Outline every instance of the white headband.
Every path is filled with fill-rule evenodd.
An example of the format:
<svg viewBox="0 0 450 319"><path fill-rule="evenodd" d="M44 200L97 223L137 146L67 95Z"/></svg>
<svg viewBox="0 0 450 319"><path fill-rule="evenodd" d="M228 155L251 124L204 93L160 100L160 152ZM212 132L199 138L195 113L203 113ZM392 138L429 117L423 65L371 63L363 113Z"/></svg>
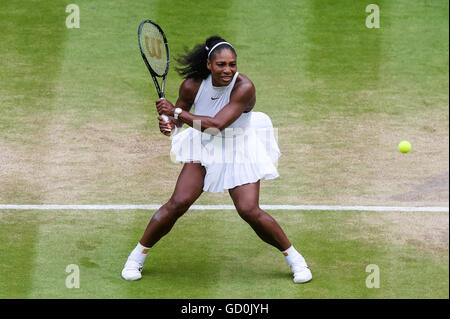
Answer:
<svg viewBox="0 0 450 319"><path fill-rule="evenodd" d="M209 58L211 53L214 49L220 45L225 44L229 45L232 49L233 47L230 43L226 42L220 42L218 43L211 48L210 51L209 48L207 46L205 47L208 51L209 50L208 54L208 60Z"/></svg>

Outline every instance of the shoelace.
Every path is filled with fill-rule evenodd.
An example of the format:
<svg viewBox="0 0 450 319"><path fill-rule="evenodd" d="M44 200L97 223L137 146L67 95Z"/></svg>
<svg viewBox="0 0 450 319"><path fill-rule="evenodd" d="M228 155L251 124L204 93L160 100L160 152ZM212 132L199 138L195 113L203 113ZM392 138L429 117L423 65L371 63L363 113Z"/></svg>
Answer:
<svg viewBox="0 0 450 319"><path fill-rule="evenodd" d="M310 268L306 265L293 265L291 268L293 273L301 272L307 269L308 269Z"/></svg>
<svg viewBox="0 0 450 319"><path fill-rule="evenodd" d="M138 268L139 271L141 271L143 267L140 263L136 262L137 261L129 260L131 261L127 261L125 268L128 269L134 269Z"/></svg>

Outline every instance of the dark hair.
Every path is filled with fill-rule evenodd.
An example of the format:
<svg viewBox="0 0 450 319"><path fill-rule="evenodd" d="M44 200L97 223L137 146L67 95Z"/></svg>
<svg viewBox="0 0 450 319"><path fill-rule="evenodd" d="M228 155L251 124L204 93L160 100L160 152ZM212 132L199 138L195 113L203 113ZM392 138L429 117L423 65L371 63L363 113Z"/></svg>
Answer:
<svg viewBox="0 0 450 319"><path fill-rule="evenodd" d="M176 60L181 66L174 69L185 79L190 78L202 79L206 79L210 73L206 65L209 51L218 43L223 42L227 42L219 36L211 36L204 43L196 45L190 52L185 48L186 54L181 56ZM222 44L217 46L211 54L210 59L212 60L216 54L226 48L230 49L236 56L236 51L230 46L226 44Z"/></svg>

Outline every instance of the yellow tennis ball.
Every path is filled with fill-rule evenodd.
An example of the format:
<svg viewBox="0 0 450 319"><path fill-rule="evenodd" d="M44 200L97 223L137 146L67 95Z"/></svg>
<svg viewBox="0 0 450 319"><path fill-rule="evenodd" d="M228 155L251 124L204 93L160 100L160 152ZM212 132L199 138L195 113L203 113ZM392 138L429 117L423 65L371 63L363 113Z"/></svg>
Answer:
<svg viewBox="0 0 450 319"><path fill-rule="evenodd" d="M401 141L398 146L399 151L402 153L408 153L411 149L411 144L407 141Z"/></svg>

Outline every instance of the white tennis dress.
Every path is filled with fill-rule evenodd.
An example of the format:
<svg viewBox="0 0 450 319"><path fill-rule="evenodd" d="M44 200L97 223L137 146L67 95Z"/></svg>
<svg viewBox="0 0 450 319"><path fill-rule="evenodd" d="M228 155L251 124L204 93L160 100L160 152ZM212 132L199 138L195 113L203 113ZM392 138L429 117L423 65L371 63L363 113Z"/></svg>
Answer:
<svg viewBox="0 0 450 319"><path fill-rule="evenodd" d="M205 167L206 171L203 190L215 193L241 185L256 182L261 179L273 179L279 176L276 166L278 159L281 155L275 136L271 119L264 113L251 111L244 113L227 128L219 132L218 130L201 132L199 123L194 123L194 128L190 127L173 136L171 152L176 161L181 163L192 162L199 162ZM236 72L231 83L227 86L221 87L213 87L211 76L202 81L194 102L194 114L199 115L213 117L230 102L230 96L239 73Z"/></svg>

